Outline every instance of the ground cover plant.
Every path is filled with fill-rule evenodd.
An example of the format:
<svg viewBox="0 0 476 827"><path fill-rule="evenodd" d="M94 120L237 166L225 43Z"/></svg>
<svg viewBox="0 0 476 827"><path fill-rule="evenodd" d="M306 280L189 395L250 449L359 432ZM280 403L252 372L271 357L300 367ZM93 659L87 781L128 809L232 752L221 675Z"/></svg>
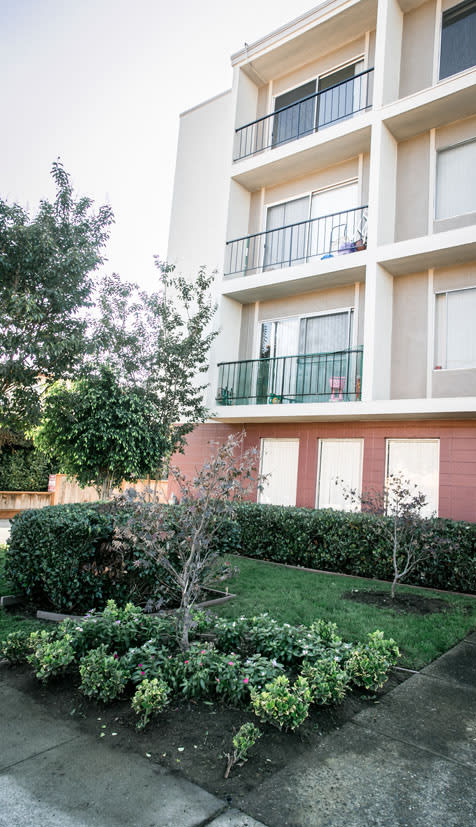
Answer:
<svg viewBox="0 0 476 827"><path fill-rule="evenodd" d="M279 624L266 613L252 618L240 617L238 622L199 612L193 619L190 632L193 637L186 652L175 632L181 621L177 615L148 617L130 603L122 609L110 600L102 614L90 613L81 620L69 619L48 630L35 631L29 635L13 633L1 644L0 653L12 664L29 663L39 681L45 682L66 675L79 684L79 689L85 696L107 703L125 695L132 698L132 709L139 715L138 728L144 728L151 716L163 710L172 699L200 700L252 709L259 719L279 728L294 731L306 720L311 705L342 701L346 691L361 686L373 692L384 684L399 655L395 641L384 639L383 633L373 632L364 642L353 645L342 640L335 625L319 621L310 626ZM318 679L320 664L335 664L332 671L323 667L322 674L326 675L328 691L324 693ZM233 638L237 646L230 652L229 643ZM339 686L339 692L329 689L333 683Z"/></svg>

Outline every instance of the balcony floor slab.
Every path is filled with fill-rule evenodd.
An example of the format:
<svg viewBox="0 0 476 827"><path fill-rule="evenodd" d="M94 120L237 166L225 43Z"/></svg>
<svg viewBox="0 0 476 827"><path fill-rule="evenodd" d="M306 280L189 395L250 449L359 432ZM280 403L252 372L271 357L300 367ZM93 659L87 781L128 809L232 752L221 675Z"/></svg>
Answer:
<svg viewBox="0 0 476 827"><path fill-rule="evenodd" d="M213 409L213 421L225 423L265 422L276 423L280 422L333 421L403 420L430 419L465 419L476 420L476 397L444 398L363 401L319 403L218 406Z"/></svg>
<svg viewBox="0 0 476 827"><path fill-rule="evenodd" d="M367 251L363 251L322 259L316 258L304 264L236 277L225 277L220 287L220 293L241 303L246 303L299 294L330 287L335 287L365 280Z"/></svg>

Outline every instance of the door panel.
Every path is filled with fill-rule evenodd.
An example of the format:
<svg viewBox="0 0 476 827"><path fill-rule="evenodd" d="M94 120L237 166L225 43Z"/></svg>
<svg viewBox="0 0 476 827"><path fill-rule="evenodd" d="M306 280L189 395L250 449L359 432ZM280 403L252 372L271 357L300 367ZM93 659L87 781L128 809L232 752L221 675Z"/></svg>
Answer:
<svg viewBox="0 0 476 827"><path fill-rule="evenodd" d="M349 500L347 492L355 489L357 494L361 495L362 473L363 441L359 439L325 439L319 441L319 451L317 497L316 508L331 508L347 511L360 511L359 503Z"/></svg>
<svg viewBox="0 0 476 827"><path fill-rule="evenodd" d="M299 443L299 439L261 439L261 474L269 475L258 498L260 503L280 505L295 505L296 501Z"/></svg>

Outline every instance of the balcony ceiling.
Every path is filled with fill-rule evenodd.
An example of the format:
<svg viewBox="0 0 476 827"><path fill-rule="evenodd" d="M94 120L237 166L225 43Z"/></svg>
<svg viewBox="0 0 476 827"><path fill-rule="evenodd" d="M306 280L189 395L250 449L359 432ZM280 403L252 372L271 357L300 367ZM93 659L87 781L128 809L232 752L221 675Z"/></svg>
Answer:
<svg viewBox="0 0 476 827"><path fill-rule="evenodd" d="M317 55L329 53L338 48L344 43L357 38L376 27L377 0L352 0L346 4L338 3L323 4L308 15L310 19L306 20L307 15L292 22L233 56L232 61L235 65L241 65L244 72L255 82L266 83L293 70L315 59Z"/></svg>

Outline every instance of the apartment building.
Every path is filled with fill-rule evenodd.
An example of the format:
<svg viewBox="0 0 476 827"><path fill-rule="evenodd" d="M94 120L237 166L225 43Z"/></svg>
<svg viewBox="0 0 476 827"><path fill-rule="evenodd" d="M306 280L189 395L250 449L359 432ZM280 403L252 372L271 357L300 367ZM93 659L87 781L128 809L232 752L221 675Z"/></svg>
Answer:
<svg viewBox="0 0 476 827"><path fill-rule="evenodd" d="M259 497L262 502L311 507L349 507L337 478L358 489L382 488L387 474L402 473L426 492L429 514L476 521L476 0L328 0L232 56L233 88L181 115L168 257L182 272L192 274L202 265L217 269L218 336L210 361L208 402L215 418L193 431L181 467L189 472L209 454L209 441L245 428L247 443L259 447L262 471L270 476Z"/></svg>

